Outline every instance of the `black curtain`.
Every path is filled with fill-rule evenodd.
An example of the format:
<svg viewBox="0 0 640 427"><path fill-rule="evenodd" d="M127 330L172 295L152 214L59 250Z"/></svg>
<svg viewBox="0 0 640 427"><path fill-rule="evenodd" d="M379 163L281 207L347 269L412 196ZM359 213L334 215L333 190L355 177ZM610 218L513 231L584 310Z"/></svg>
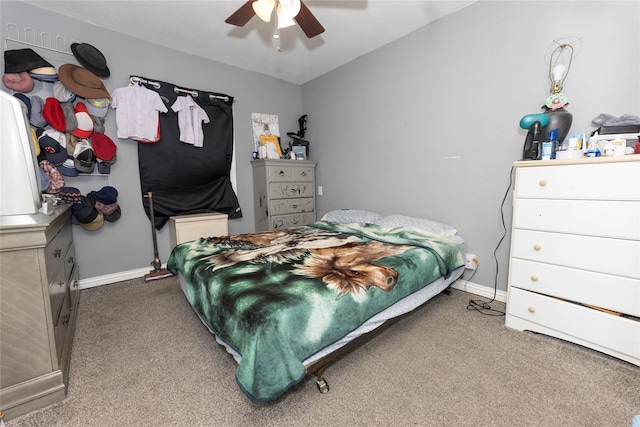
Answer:
<svg viewBox="0 0 640 427"><path fill-rule="evenodd" d="M150 219L148 198L144 197L149 192L153 192L154 218L155 229L161 229L171 216L215 212L225 213L231 218L241 218L242 214L236 195L231 187L230 174L233 151L233 98L227 95L194 89L187 89L192 92L197 92L197 96L177 91L175 85L157 80L140 77L147 88L157 92L167 107L168 113L160 113L160 140L155 143L138 143L139 168L142 193L142 200L145 211ZM208 115L210 123L203 123L204 140L203 147L197 147L180 141L180 131L178 125L178 114L171 109L177 96L190 96ZM153 85L149 83L154 82L159 85Z"/></svg>

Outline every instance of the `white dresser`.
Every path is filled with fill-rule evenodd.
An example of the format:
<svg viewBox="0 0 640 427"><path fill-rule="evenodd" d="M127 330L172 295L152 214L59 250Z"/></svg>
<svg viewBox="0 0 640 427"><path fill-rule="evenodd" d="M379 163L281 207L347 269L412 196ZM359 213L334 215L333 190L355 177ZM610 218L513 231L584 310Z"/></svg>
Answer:
<svg viewBox="0 0 640 427"><path fill-rule="evenodd" d="M277 160L264 159L252 161L253 173L255 224L256 232L294 227L309 224L316 221L315 197L315 162L311 161L291 160Z"/></svg>
<svg viewBox="0 0 640 427"><path fill-rule="evenodd" d="M570 160L522 161L515 163L516 170L506 321L508 327L542 333L585 346L640 366L640 155Z"/></svg>
<svg viewBox="0 0 640 427"><path fill-rule="evenodd" d="M5 411L5 419L13 418L64 399L79 299L78 272L76 265L70 218L70 204L55 207L53 214L49 216L43 214L7 216L0 217L0 330L1 334L0 355L0 410Z"/></svg>

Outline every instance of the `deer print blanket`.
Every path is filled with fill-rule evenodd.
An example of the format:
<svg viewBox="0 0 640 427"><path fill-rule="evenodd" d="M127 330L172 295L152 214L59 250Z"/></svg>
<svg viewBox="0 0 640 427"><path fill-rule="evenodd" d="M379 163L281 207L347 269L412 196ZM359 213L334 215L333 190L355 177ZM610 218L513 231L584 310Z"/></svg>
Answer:
<svg viewBox="0 0 640 427"><path fill-rule="evenodd" d="M203 321L213 332L242 356L235 375L238 384L253 403L273 400L304 378L305 370L302 361L356 329L370 318L403 298L463 265L463 257L457 245L449 240L419 229L403 227L391 228L368 224L342 224L320 221L311 225L292 229L260 233L203 238L175 246L166 265L173 274L182 273L189 302Z"/></svg>

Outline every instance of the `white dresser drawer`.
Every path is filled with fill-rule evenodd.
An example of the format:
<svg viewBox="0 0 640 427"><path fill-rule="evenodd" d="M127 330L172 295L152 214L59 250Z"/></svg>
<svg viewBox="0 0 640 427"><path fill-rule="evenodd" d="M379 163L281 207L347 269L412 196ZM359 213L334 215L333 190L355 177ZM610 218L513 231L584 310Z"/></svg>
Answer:
<svg viewBox="0 0 640 427"><path fill-rule="evenodd" d="M640 279L640 241L604 238L514 229L512 237L511 249L511 257L552 264L627 277L636 279Z"/></svg>
<svg viewBox="0 0 640 427"><path fill-rule="evenodd" d="M549 297L515 288L510 288L507 302L508 312L507 326L522 330L529 330L536 331L566 339L616 356L632 362L638 364L640 360L640 322Z"/></svg>
<svg viewBox="0 0 640 427"><path fill-rule="evenodd" d="M640 162L621 162L617 163L583 164L556 166L546 166L517 168L515 195L520 198L584 199L619 200L640 200L640 187L637 180L640 175Z"/></svg>
<svg viewBox="0 0 640 427"><path fill-rule="evenodd" d="M549 199L527 199L519 198L515 200L513 227L525 229L586 235L640 240L640 202L630 201L565 200Z"/></svg>
<svg viewBox="0 0 640 427"><path fill-rule="evenodd" d="M276 199L271 202L271 208L270 215L277 215L308 212L313 212L315 204L313 198L295 198L293 199Z"/></svg>
<svg viewBox="0 0 640 427"><path fill-rule="evenodd" d="M610 275L514 258L510 266L510 286L591 305L635 316L640 317L640 280Z"/></svg>
<svg viewBox="0 0 640 427"><path fill-rule="evenodd" d="M269 183L270 198L274 199L283 198L312 197L314 196L314 189L312 183Z"/></svg>

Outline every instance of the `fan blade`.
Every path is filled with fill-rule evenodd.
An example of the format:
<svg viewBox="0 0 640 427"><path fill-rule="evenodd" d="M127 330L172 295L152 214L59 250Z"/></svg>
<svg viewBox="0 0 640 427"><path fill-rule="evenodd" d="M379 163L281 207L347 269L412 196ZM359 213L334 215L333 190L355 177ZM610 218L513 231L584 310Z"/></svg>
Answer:
<svg viewBox="0 0 640 427"><path fill-rule="evenodd" d="M226 23L237 26L242 27L255 15L255 11L253 10L252 3L256 0L250 0L245 3L237 10L230 16L225 20Z"/></svg>
<svg viewBox="0 0 640 427"><path fill-rule="evenodd" d="M304 3L301 0L301 8L299 13L294 19L298 24L304 32L308 38L312 38L324 32L325 30L324 28Z"/></svg>

